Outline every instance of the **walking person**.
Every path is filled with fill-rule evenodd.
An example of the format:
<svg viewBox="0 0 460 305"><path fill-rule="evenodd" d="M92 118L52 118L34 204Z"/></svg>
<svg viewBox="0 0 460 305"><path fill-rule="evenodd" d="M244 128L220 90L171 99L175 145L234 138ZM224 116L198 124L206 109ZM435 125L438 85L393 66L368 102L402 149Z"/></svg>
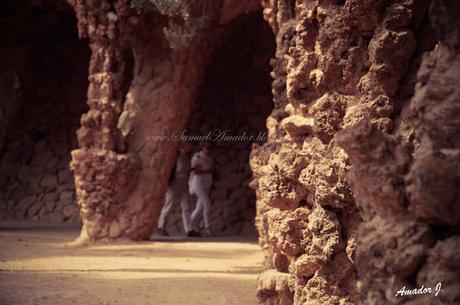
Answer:
<svg viewBox="0 0 460 305"><path fill-rule="evenodd" d="M189 154L191 150L191 145L188 143L183 143L180 148L175 167L170 177L167 191L165 197L165 203L160 214L158 225L158 231L161 236L169 236L165 226L167 218L173 206L179 202L181 207L184 230L188 237L199 237L201 234L193 229L191 224L190 205L190 198L188 188L188 184L190 169L190 163Z"/></svg>
<svg viewBox="0 0 460 305"><path fill-rule="evenodd" d="M204 223L204 231L201 233L205 236L212 236L214 235L210 227L210 216L211 200L209 195L212 182L213 159L211 156L210 151L208 146L202 146L201 150L193 155L191 163L191 172L189 186L190 194L194 194L197 198L197 204L191 215L192 228L196 228L198 220L202 215Z"/></svg>

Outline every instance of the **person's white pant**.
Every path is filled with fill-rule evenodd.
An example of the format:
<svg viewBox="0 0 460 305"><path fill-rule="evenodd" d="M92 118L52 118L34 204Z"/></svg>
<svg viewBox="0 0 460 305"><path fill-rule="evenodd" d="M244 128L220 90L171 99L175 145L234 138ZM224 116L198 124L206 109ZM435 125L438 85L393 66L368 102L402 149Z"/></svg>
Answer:
<svg viewBox="0 0 460 305"><path fill-rule="evenodd" d="M167 218L172 208L177 201L181 202L180 203L182 214L182 218L185 232L189 232L192 228L191 224L190 211L189 194L186 186L184 187L179 187L176 185L172 185L168 187L165 197L165 203L163 207L160 215L158 224L158 228L165 228Z"/></svg>
<svg viewBox="0 0 460 305"><path fill-rule="evenodd" d="M191 217L191 221L192 227L196 227L198 221L201 213L203 215L203 219L205 228L210 228L210 216L211 200L209 194L210 188L212 184L212 179L211 175L205 175L203 176L197 176L193 177L192 182L190 186L190 193L197 196L197 201L196 206L192 213Z"/></svg>

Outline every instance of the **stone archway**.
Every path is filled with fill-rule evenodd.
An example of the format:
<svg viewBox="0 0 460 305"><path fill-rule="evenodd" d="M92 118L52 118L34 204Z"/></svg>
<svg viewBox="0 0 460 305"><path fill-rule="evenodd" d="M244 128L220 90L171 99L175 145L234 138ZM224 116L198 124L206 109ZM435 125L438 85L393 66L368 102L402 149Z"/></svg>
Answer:
<svg viewBox="0 0 460 305"><path fill-rule="evenodd" d="M74 171L78 199L83 220L81 241L126 238L136 240L149 238L163 202L168 177L174 163L177 142L169 140L151 141L158 135L167 137L185 128L202 81L206 64L225 32L229 22L239 15L252 10L261 10L256 0L240 7L229 16L221 13L223 3L212 1L201 1L191 5L181 1L179 5L154 6L142 7L139 15L131 6L132 2L119 0L112 6L98 6L91 2L69 1L78 14L80 36L89 38L92 54L90 65L88 97L89 111L82 116L82 125L78 132L79 149L72 151L72 167ZM123 54L130 48L134 57L133 77L128 93L124 96L122 88L127 69ZM183 24L171 24L169 18L183 20ZM180 38L194 36L185 44Z"/></svg>
<svg viewBox="0 0 460 305"><path fill-rule="evenodd" d="M70 161L70 151L77 146L75 132L78 127L80 115L86 110L84 91L87 86L87 69L90 53L86 42L79 39L77 34L76 21L73 10L65 1L2 1L0 11L0 35L2 42L0 49L0 129L0 217L10 219L26 219L50 222L80 222L79 210L77 206L73 176L68 165Z"/></svg>
<svg viewBox="0 0 460 305"><path fill-rule="evenodd" d="M275 42L272 32L259 10L236 18L227 26L209 63L206 68L203 81L194 104L187 129L187 135L197 137L211 135L209 142L215 162L214 181L211 191L212 206L211 221L212 230L219 235L256 235L254 220L256 212L254 191L248 186L252 180L252 174L249 164L249 156L253 142L261 144L266 133L265 121L273 109L273 98L271 93L270 60L274 56ZM169 232L183 232L180 210L177 206L167 225ZM197 150L200 141L194 141Z"/></svg>

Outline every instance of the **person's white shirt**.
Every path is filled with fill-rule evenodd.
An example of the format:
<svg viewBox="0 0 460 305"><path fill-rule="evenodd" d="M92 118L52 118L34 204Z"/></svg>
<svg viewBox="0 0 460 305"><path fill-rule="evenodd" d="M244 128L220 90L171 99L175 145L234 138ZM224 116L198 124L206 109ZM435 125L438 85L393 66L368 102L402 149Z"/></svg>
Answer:
<svg viewBox="0 0 460 305"><path fill-rule="evenodd" d="M202 151L200 151L195 153L192 157L191 162L191 167L192 169L196 168L200 168L202 170L207 171L212 169L213 163L213 159L211 156L207 155ZM189 188L191 193L194 193L194 190L198 187L210 187L212 183L212 173L200 175L196 174L192 171L190 176L189 183Z"/></svg>

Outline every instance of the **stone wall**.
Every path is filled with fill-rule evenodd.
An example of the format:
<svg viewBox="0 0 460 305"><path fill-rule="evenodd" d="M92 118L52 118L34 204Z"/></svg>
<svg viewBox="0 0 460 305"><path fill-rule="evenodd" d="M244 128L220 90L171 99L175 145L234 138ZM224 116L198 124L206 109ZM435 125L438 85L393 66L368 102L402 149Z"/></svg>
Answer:
<svg viewBox="0 0 460 305"><path fill-rule="evenodd" d="M255 215L255 192L247 186L252 179L252 173L249 167L249 154L254 140L246 139L238 136L246 135L255 137L265 133L265 119L270 113L273 107L270 83L270 60L274 52L274 40L272 32L263 19L261 12L241 15L228 25L210 62L207 66L203 82L191 115L187 135L213 135L210 142L215 165L214 170L214 181L211 191L212 206L211 221L211 228L217 234L240 235L238 234L255 235L254 219ZM177 205L167 224L167 229L172 232L184 232L179 207ZM199 150L199 141L194 141L195 147Z"/></svg>
<svg viewBox="0 0 460 305"><path fill-rule="evenodd" d="M251 166L256 176L257 208L257 224L261 244L266 254L266 271L259 276L258 297L265 304L455 304L460 296L457 288L459 263L454 253L458 247L458 210L454 206L457 201L458 167L458 91L454 85L454 75L458 76L458 35L460 27L452 12L459 10L457 1L371 1L358 0L336 1L263 1L265 17L276 34L277 50L273 65L273 86L275 109L267 121L270 141L252 151ZM442 281L445 288L443 296L395 297L397 290L433 286Z"/></svg>
<svg viewBox="0 0 460 305"><path fill-rule="evenodd" d="M367 304L456 304L460 299L459 279L460 259L457 252L460 247L459 227L460 223L459 192L460 162L460 91L456 83L460 74L460 23L455 12L460 11L460 2L451 0L436 0L431 2L427 19L435 34L430 36L420 33L409 72L400 84L398 105L402 111L393 116L395 127L388 133L378 129L367 122L363 122L344 131L340 136L340 142L348 154L352 165L349 178L357 205L361 208L364 221L360 228L357 242L356 263L361 284L361 301ZM441 290L436 298L431 295L418 295L414 297L395 297L395 292L403 288L434 287L441 282ZM434 49L428 38L434 37L436 42Z"/></svg>
<svg viewBox="0 0 460 305"><path fill-rule="evenodd" d="M89 57L89 52L86 42L78 40L73 10L63 2L49 2L35 5L28 3L17 4L12 2L1 3L9 13L8 17L3 16L1 35L5 40L0 49L1 56L3 88L0 92L3 106L2 129L6 134L3 138L4 144L0 152L0 218L26 219L57 222L80 222L79 211L76 202L74 181L69 166L71 149L77 146L75 132L79 125L79 118L86 107L84 93L87 82L87 68Z"/></svg>

